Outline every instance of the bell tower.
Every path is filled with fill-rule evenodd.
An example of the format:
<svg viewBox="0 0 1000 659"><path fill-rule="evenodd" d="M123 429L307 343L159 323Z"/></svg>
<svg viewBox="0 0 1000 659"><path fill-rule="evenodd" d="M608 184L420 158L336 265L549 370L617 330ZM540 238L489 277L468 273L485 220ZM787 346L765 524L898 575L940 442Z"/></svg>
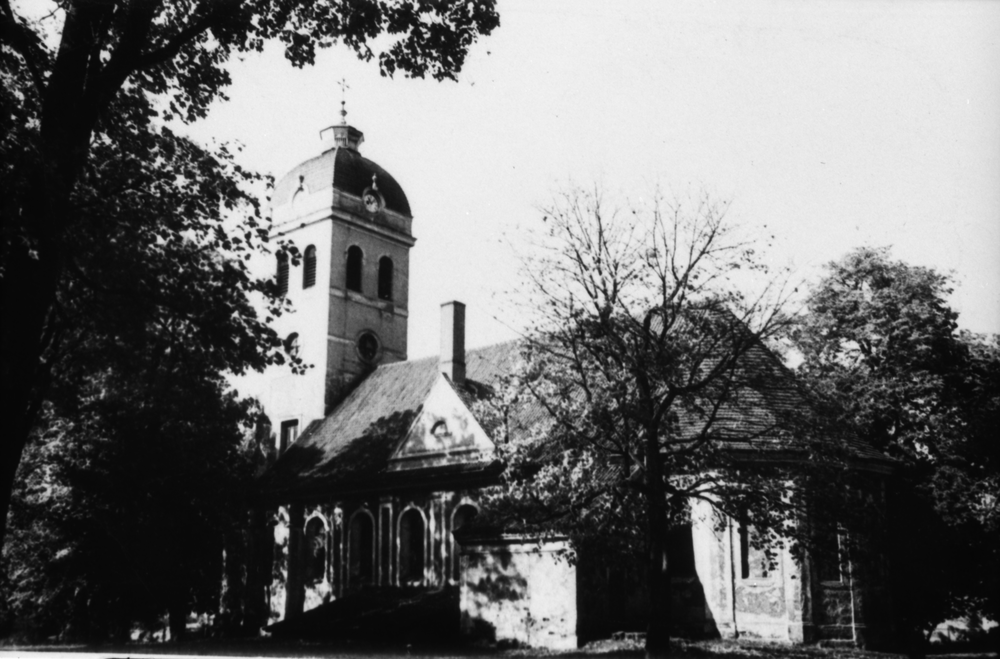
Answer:
<svg viewBox="0 0 1000 659"><path fill-rule="evenodd" d="M407 359L407 343L409 249L413 246L412 217L406 195L393 177L380 166L360 154L364 133L346 123L346 111L342 109L342 122L321 131L321 153L294 168L277 182L272 199L272 241L286 240L295 245L301 256L299 264L276 262L278 281L294 308L275 322L276 331L297 348L304 363L311 366L304 375L291 374L287 367L272 376L266 410L276 433L277 449L282 450L312 421L324 417L348 384L379 364Z"/></svg>

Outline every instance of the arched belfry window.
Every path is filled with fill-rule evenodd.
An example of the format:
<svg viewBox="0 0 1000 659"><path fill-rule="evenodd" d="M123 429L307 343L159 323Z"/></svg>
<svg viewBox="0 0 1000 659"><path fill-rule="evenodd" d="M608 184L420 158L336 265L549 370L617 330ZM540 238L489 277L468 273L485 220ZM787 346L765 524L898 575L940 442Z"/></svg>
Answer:
<svg viewBox="0 0 1000 659"><path fill-rule="evenodd" d="M388 256L384 256L379 260L378 279L378 298L384 300L392 300L393 296L393 262Z"/></svg>
<svg viewBox="0 0 1000 659"><path fill-rule="evenodd" d="M414 585L421 585L423 581L424 555L424 522L423 517L417 509L412 508L405 511L400 518L399 523L399 582L401 586Z"/></svg>
<svg viewBox="0 0 1000 659"><path fill-rule="evenodd" d="M362 275L363 253L360 247L353 245L347 250L346 281L346 288L353 291L362 292Z"/></svg>
<svg viewBox="0 0 1000 659"><path fill-rule="evenodd" d="M288 290L289 266L287 254L283 252L277 255L277 283L279 295L283 296L287 294Z"/></svg>
<svg viewBox="0 0 1000 659"><path fill-rule="evenodd" d="M302 285L303 289L309 288L315 285L316 279L316 250L315 246L311 245L305 249L304 259L303 278Z"/></svg>
<svg viewBox="0 0 1000 659"><path fill-rule="evenodd" d="M322 582L325 578L327 549L326 544L326 528L322 520L318 517L312 517L306 525L305 531L306 541L306 549L305 582L310 585Z"/></svg>
<svg viewBox="0 0 1000 659"><path fill-rule="evenodd" d="M349 586L373 584L374 568L374 525L371 515L366 512L362 511L354 515L351 521L349 529Z"/></svg>

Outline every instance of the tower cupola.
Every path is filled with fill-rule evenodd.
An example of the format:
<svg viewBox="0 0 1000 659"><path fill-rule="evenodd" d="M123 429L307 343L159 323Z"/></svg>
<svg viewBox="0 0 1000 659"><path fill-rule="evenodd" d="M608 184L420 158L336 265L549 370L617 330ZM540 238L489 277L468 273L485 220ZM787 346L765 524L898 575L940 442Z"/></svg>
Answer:
<svg viewBox="0 0 1000 659"><path fill-rule="evenodd" d="M345 148L357 152L364 140L364 136L362 132L352 126L345 124L341 124L328 127L320 132L321 139L328 145L325 150L337 148Z"/></svg>
<svg viewBox="0 0 1000 659"><path fill-rule="evenodd" d="M407 358L409 251L414 244L410 206L402 188L386 170L359 152L364 133L346 123L346 110L341 110L341 123L319 132L325 140L319 154L299 164L276 182L271 200L272 235L294 245L302 256L301 263L276 260L278 284L293 308L276 321L275 328L282 337L294 337L304 363L314 366L304 374L275 373L267 408L273 427L304 428L310 421L322 417L348 383L378 365Z"/></svg>

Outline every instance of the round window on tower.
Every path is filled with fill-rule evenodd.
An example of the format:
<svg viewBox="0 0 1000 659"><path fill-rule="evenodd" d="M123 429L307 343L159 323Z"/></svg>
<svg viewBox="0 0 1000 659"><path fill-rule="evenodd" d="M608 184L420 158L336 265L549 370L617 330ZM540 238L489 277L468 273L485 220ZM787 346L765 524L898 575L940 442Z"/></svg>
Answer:
<svg viewBox="0 0 1000 659"><path fill-rule="evenodd" d="M358 355L363 362L371 364L375 362L379 356L380 350L380 343L376 335L370 331L366 331L359 336L356 347Z"/></svg>
<svg viewBox="0 0 1000 659"><path fill-rule="evenodd" d="M291 356L295 357L299 356L301 346L298 333L292 333L284 340L284 345L286 350Z"/></svg>

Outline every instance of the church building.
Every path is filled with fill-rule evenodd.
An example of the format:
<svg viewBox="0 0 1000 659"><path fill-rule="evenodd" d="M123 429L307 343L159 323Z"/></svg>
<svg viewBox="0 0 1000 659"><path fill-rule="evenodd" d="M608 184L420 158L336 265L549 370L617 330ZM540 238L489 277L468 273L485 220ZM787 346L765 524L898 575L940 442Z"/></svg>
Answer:
<svg viewBox="0 0 1000 659"><path fill-rule="evenodd" d="M641 571L617 575L588 569L586 560L565 561L565 553L575 551L569 539L502 536L456 540L455 532L477 514L479 489L494 483L504 466L495 459L493 441L476 418L474 403L517 366L521 353L518 341L471 350L465 349L465 306L456 301L441 306L441 349L439 357L407 361L409 250L415 246L412 212L403 189L387 171L361 154L362 132L344 122L325 130L322 151L278 180L272 199L272 240L292 242L302 256L299 265L279 258L276 266L278 284L295 308L276 322L276 329L311 367L304 374L274 373L265 403L275 460L262 477L262 515L274 533L266 557L270 622L293 619L305 612L369 589L455 591L464 632L532 646L568 649L603 633L644 629ZM795 642L828 638L857 642L884 632L877 613L879 590L874 582L859 583L849 566L822 570L779 549L777 561L766 570L733 522L720 528L707 510L695 509L683 534L685 567L674 574L675 617L684 632L699 635L748 636ZM773 404L789 405L787 391L778 397L760 396L761 415ZM879 455L869 455L866 462L875 470L887 470Z"/></svg>

